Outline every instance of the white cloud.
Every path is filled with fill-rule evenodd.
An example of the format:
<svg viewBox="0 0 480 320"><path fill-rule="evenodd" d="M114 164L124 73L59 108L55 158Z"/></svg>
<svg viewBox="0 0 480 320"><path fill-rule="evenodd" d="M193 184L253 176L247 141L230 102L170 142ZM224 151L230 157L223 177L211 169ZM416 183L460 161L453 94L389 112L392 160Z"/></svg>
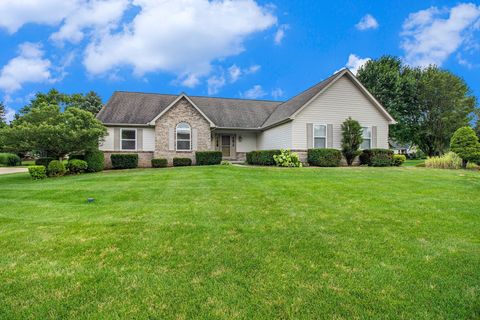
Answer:
<svg viewBox="0 0 480 320"><path fill-rule="evenodd" d="M266 96L267 94L263 89L261 85L254 85L254 86L243 93L241 95L243 98L248 99L257 99Z"/></svg>
<svg viewBox="0 0 480 320"><path fill-rule="evenodd" d="M129 0L92 0L78 6L76 10L70 14L66 16L64 22L59 30L52 34L50 38L55 41L65 41L67 40L73 43L79 43L84 37L84 29L89 28L94 29L94 33L97 37L100 34L106 33L113 28L116 27L119 21L122 17L129 4Z"/></svg>
<svg viewBox="0 0 480 320"><path fill-rule="evenodd" d="M211 95L218 93L220 89L224 86L226 82L224 76L222 75L220 76L214 76L210 77L207 81L208 90L208 94Z"/></svg>
<svg viewBox="0 0 480 320"><path fill-rule="evenodd" d="M290 29L289 28L289 25L283 24L284 25L280 25L275 34L274 38L274 42L276 45L280 45L282 43L283 39L285 36L286 30Z"/></svg>
<svg viewBox="0 0 480 320"><path fill-rule="evenodd" d="M126 25L121 32L104 34L94 41L87 47L84 59L84 63L89 73L96 75L105 74L113 69L124 66L132 67L136 75L142 75L148 72L163 71L171 72L189 80L207 75L211 71L211 61L240 53L244 50L242 43L245 38L253 33L267 29L276 23L276 19L265 7L261 7L254 0L225 1L189 0L167 1L143 0L136 0L135 4L141 7L141 11L137 14L131 23ZM154 32L151 26L155 26Z"/></svg>
<svg viewBox="0 0 480 320"><path fill-rule="evenodd" d="M75 11L79 2L78 0L67 1L63 0L13 0L11 1L0 1L0 26L6 29L10 33L14 33L24 25L28 23L34 23L50 25L58 25L66 16Z"/></svg>
<svg viewBox="0 0 480 320"><path fill-rule="evenodd" d="M480 6L470 3L466 4L460 4L450 9L439 9L435 7L413 13L404 21L403 27L401 35L403 38L401 46L405 53L405 62L414 66L426 66L430 64L435 64L440 66L450 55L459 50L461 46L467 42L479 23L480 15Z"/></svg>
<svg viewBox="0 0 480 320"><path fill-rule="evenodd" d="M239 67L234 64L228 70L230 77L230 79L232 83L237 81L240 77L242 75L242 71Z"/></svg>
<svg viewBox="0 0 480 320"><path fill-rule="evenodd" d="M27 42L19 45L19 55L8 62L0 71L0 89L6 92L13 92L21 88L24 83L38 83L55 81L50 71L51 63L48 59L43 58L44 53L40 44Z"/></svg>
<svg viewBox="0 0 480 320"><path fill-rule="evenodd" d="M361 58L354 54L350 54L348 58L348 60L345 66L347 68L353 73L356 74L359 69L367 62L372 59L370 58Z"/></svg>
<svg viewBox="0 0 480 320"><path fill-rule="evenodd" d="M357 29L363 31L363 30L374 29L378 28L379 25L377 21L371 14L368 14L363 17L362 18L355 26Z"/></svg>
<svg viewBox="0 0 480 320"><path fill-rule="evenodd" d="M271 95L273 98L277 100L278 99L284 97L285 93L281 88L276 88L272 90Z"/></svg>
<svg viewBox="0 0 480 320"><path fill-rule="evenodd" d="M16 113L16 111L15 110L8 107L5 107L5 119L7 123L9 123L13 120Z"/></svg>

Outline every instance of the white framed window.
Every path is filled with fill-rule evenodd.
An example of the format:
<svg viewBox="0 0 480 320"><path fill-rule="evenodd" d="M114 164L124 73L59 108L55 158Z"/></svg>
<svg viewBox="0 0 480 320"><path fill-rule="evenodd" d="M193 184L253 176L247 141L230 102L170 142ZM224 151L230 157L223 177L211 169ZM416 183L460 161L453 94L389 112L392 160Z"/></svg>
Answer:
<svg viewBox="0 0 480 320"><path fill-rule="evenodd" d="M176 150L179 151L191 151L191 128L189 124L185 122L182 122L177 125L176 130Z"/></svg>
<svg viewBox="0 0 480 320"><path fill-rule="evenodd" d="M314 124L313 127L313 147L316 148L326 148L327 144L327 125Z"/></svg>
<svg viewBox="0 0 480 320"><path fill-rule="evenodd" d="M363 132L362 137L363 137L363 141L360 148L363 150L366 149L371 149L372 132L371 127L362 127Z"/></svg>
<svg viewBox="0 0 480 320"><path fill-rule="evenodd" d="M137 148L137 143L136 139L137 135L137 130L135 129L126 129L122 128L120 133L121 135L120 143L121 145L121 150L136 150Z"/></svg>

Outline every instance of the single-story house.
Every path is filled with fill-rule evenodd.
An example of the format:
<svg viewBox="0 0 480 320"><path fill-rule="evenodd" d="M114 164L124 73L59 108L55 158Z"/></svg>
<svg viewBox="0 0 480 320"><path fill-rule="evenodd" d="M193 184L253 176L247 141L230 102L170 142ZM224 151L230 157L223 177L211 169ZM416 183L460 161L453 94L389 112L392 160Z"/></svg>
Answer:
<svg viewBox="0 0 480 320"><path fill-rule="evenodd" d="M190 96L184 93L178 95L131 92L115 92L96 117L107 127L108 133L100 148L105 154L106 166L110 165L110 154L115 153L137 153L139 157L139 166L148 167L152 158L167 158L171 165L173 157L188 157L195 161L195 151L220 150L226 160L244 160L247 152L254 150L289 149L299 153L301 159L305 159L308 148L341 148L341 123L350 116L363 126L364 138L362 148L388 148L388 138L389 124L395 123L394 119L348 69L343 69L285 102L273 101Z"/></svg>

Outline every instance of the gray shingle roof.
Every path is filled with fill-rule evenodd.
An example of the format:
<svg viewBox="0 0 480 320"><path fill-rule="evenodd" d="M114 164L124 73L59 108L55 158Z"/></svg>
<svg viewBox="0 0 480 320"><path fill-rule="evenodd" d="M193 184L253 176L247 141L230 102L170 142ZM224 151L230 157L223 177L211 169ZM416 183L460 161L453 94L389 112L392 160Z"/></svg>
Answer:
<svg viewBox="0 0 480 320"><path fill-rule="evenodd" d="M318 83L294 97L287 101L279 105L273 112L267 120L263 123L262 127L267 127L287 119L309 101L337 77L338 73L336 73L328 78Z"/></svg>
<svg viewBox="0 0 480 320"><path fill-rule="evenodd" d="M188 96L192 101L217 127L230 128L264 128L286 120L335 79L339 73L339 72L299 94L286 102L224 98L219 98L196 96ZM151 121L170 105L179 96L168 94L158 94L116 91L96 117L104 123L113 124L147 124Z"/></svg>

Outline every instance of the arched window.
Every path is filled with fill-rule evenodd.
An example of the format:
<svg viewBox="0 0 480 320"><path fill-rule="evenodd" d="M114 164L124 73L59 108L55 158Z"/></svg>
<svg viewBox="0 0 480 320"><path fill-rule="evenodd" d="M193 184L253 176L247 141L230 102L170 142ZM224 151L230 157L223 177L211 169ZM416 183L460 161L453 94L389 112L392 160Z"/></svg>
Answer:
<svg viewBox="0 0 480 320"><path fill-rule="evenodd" d="M189 124L184 122L182 122L177 125L176 130L176 150L179 151L190 151L191 149L191 128Z"/></svg>

